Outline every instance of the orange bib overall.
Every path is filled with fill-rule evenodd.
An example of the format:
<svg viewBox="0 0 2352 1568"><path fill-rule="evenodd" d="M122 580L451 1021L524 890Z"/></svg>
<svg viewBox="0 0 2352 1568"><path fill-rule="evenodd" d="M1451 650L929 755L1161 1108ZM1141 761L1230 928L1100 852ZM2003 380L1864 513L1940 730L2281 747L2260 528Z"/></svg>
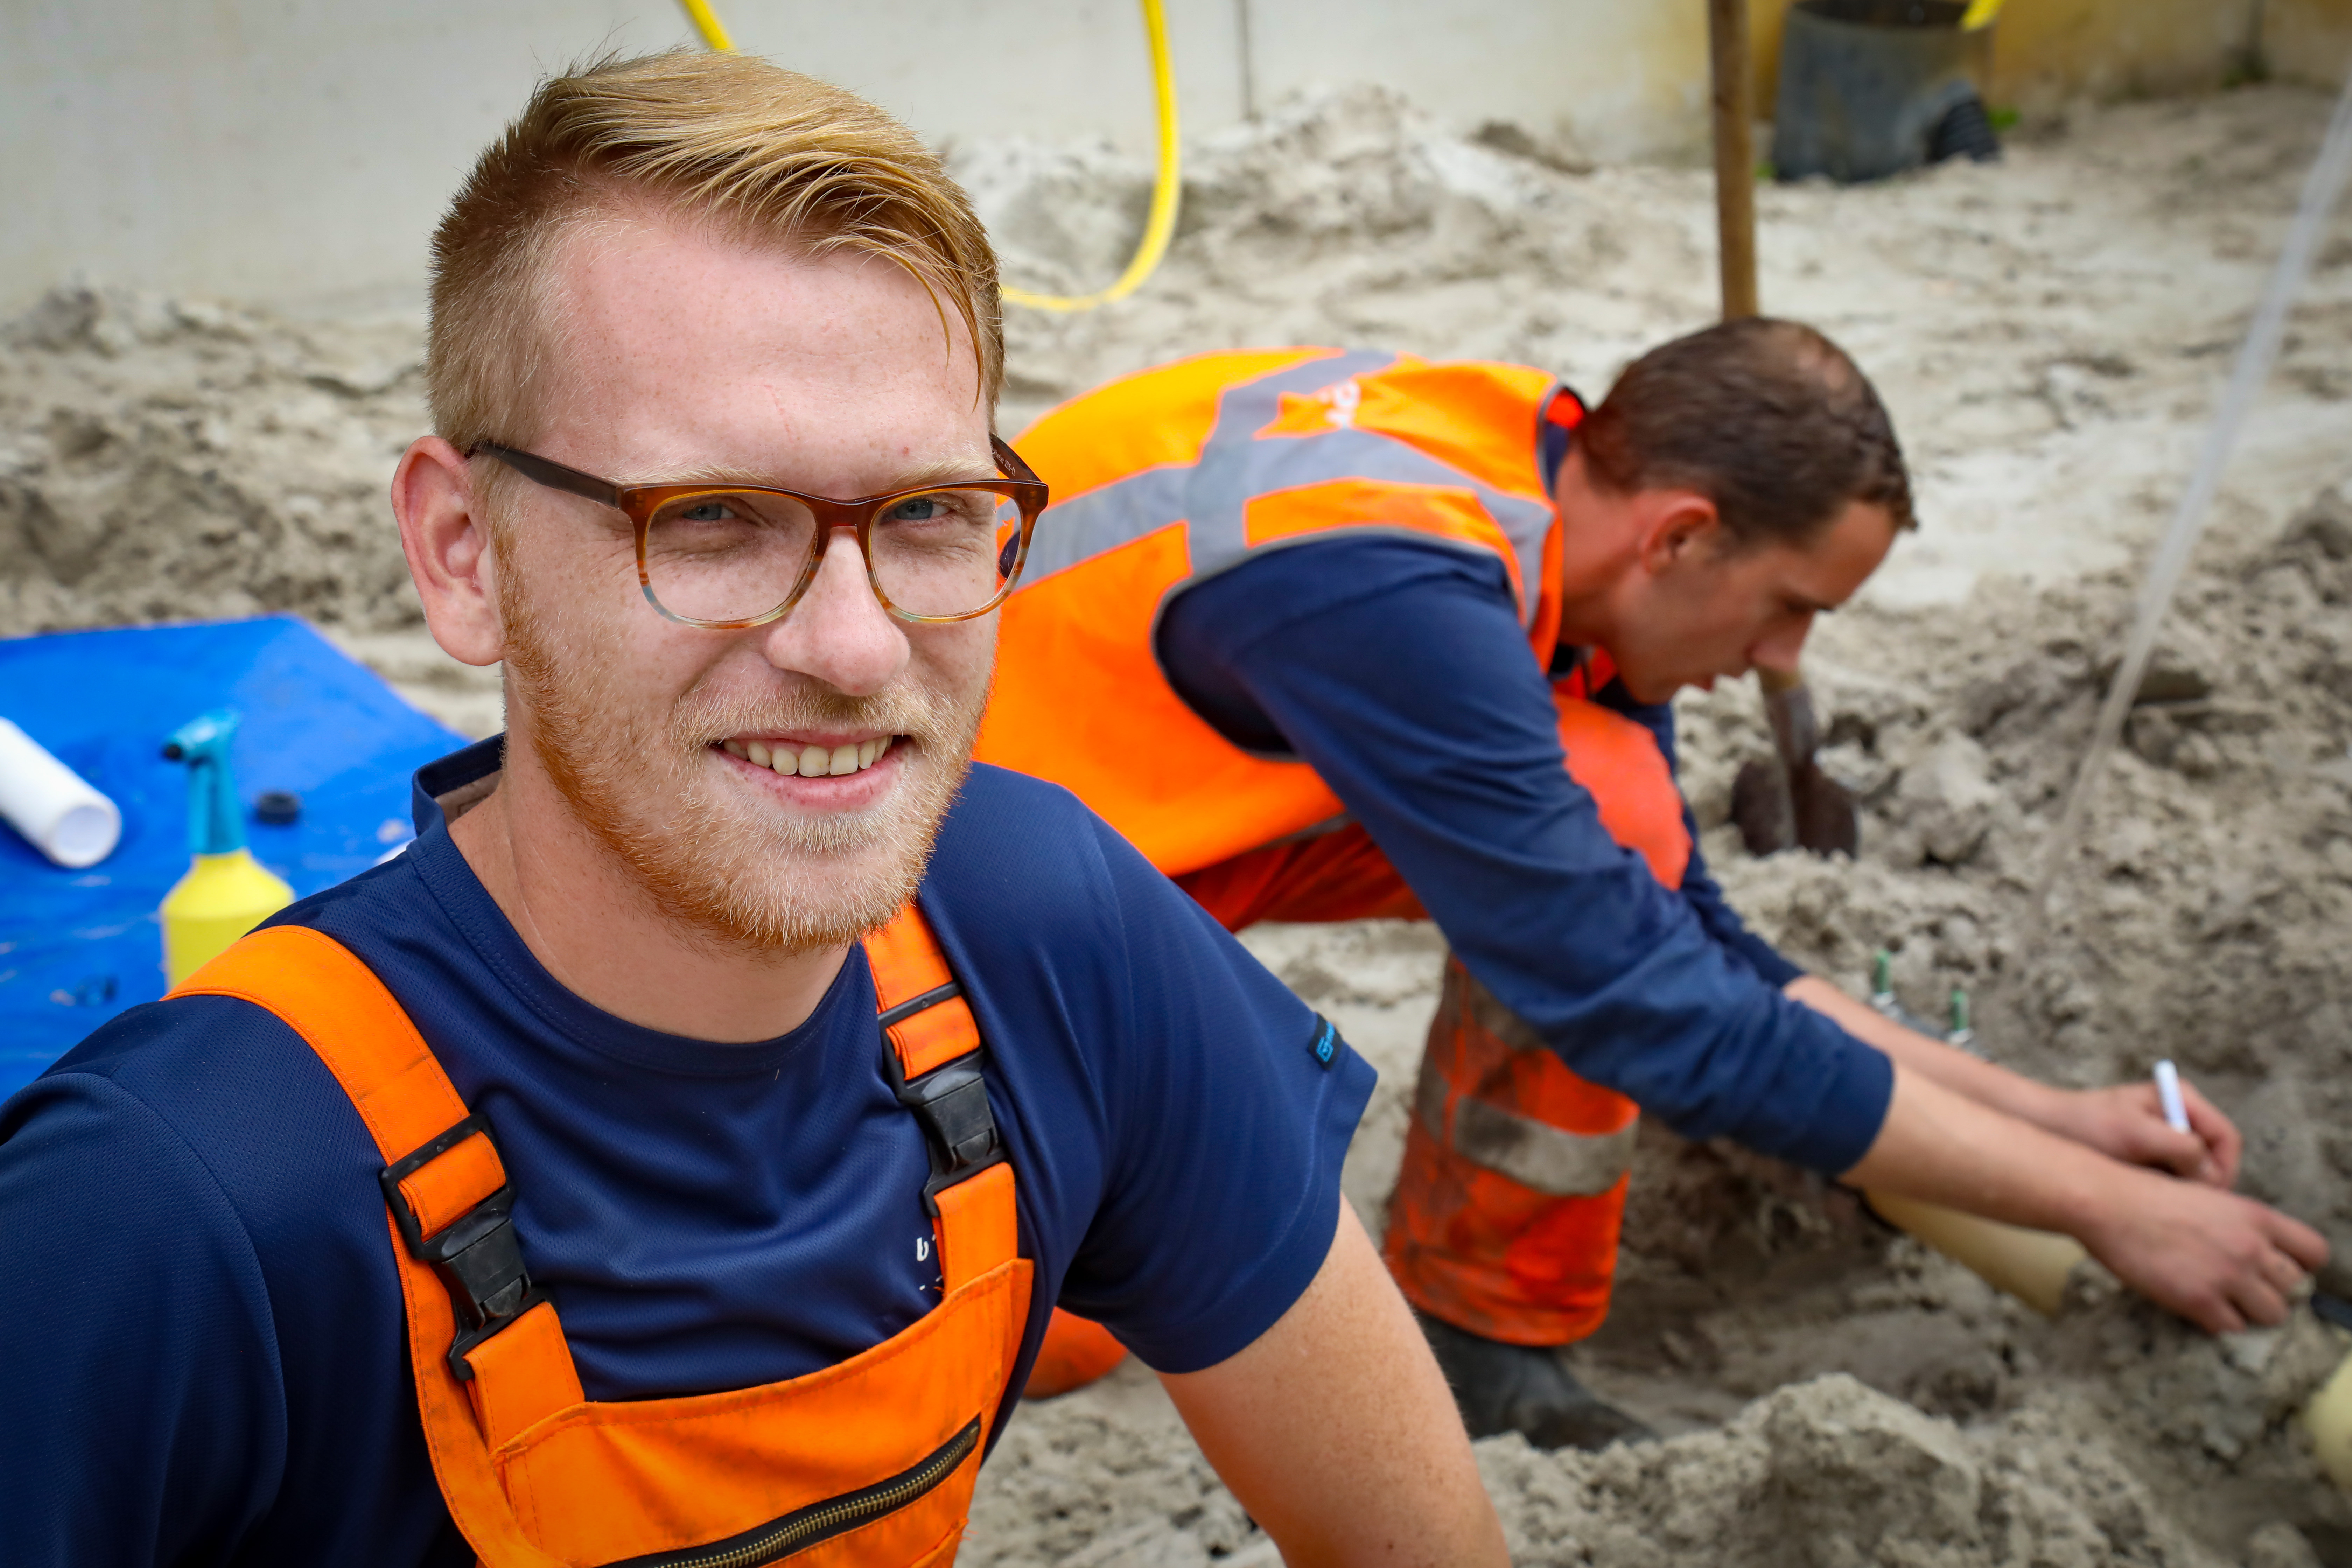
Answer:
<svg viewBox="0 0 2352 1568"><path fill-rule="evenodd" d="M905 1331L834 1367L762 1387L615 1404L586 1401L552 1303L532 1289L510 1216L514 1193L487 1123L469 1113L400 1005L361 960L320 931L276 927L246 937L173 994L240 996L275 1013L311 1046L354 1102L386 1163L380 1176L403 1296L420 1415L436 1477L454 1521L486 1568L733 1568L947 1564L961 1542L992 1415L1004 1395L1026 1320L1032 1265L1018 1256L1013 1178L986 1100L976 1023L926 924L912 905L865 943L879 998L886 1071L927 1132L933 1173L926 1186L943 1277L943 1300Z"/></svg>
<svg viewBox="0 0 2352 1568"><path fill-rule="evenodd" d="M1349 531L1400 533L1499 560L1514 592L1532 658L1549 668L1559 638L1560 525L1540 456L1545 425L1574 428L1583 408L1550 374L1529 367L1309 347L1206 354L1136 374L1050 411L1018 439L1023 455L1053 489L1020 585L1003 609L996 680L977 756L1069 786L1223 923L1426 916L1420 902L1310 765L1237 748L1191 710L1158 665L1153 631L1168 601L1256 555ZM1425 1062L1385 1253L1406 1295L1427 1311L1492 1338L1555 1344L1591 1332L1606 1311L1637 1108L1625 1097L1581 1079L1495 1005L1469 1006L1473 981L1454 963ZM1554 688L1567 770L1594 797L1603 826L1673 888L1690 853L1678 790L1653 737L1639 724L1587 700L1609 676L1604 655ZM1095 1366L1060 1313L1039 1365Z"/></svg>

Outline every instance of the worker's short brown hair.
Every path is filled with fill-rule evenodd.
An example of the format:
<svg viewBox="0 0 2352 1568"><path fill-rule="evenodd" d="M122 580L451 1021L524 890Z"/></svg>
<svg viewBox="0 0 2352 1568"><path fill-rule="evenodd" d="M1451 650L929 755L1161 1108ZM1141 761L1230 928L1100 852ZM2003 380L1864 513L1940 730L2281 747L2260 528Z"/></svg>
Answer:
<svg viewBox="0 0 2352 1568"><path fill-rule="evenodd" d="M1589 475L1598 487L1619 494L1666 487L1690 489L1712 499L1734 542L1803 545L1855 501L1883 508L1899 531L1916 527L1908 475L1890 418L1873 385L1849 357L1819 331L1794 321L1753 317L1717 324L1653 349L1632 363L1575 433Z"/></svg>
<svg viewBox="0 0 2352 1568"><path fill-rule="evenodd" d="M979 395L992 407L1002 381L1002 335L995 256L966 195L911 131L855 94L744 55L679 51L634 58L603 58L541 82L522 112L478 160L434 236L427 390L436 431L463 451L486 439L518 445L536 439L551 356L562 332L548 289L547 262L558 241L580 225L649 205L754 244L779 246L813 256L851 251L887 258L911 272L942 310L960 315L979 354Z"/></svg>

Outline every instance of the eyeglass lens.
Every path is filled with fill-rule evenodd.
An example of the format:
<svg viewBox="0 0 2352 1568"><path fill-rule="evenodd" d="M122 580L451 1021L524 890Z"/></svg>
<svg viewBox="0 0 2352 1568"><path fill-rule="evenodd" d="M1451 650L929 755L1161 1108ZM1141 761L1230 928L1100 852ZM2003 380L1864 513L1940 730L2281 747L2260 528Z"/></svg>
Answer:
<svg viewBox="0 0 2352 1568"><path fill-rule="evenodd" d="M690 620L720 621L755 619L785 602L810 558L818 521L806 506L785 496L711 490L673 500L656 512L646 529L645 557L648 585L664 610ZM868 532L868 557L876 585L891 605L911 615L931 616L963 615L986 605L1002 588L1000 548L1020 521L1013 502L991 491L952 487L898 499L881 510Z"/></svg>

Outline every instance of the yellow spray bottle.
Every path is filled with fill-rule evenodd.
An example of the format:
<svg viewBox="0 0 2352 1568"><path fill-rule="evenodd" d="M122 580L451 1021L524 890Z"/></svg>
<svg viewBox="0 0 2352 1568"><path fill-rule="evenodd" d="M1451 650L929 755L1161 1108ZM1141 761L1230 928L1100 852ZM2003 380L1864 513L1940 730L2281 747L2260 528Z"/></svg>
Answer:
<svg viewBox="0 0 2352 1568"><path fill-rule="evenodd" d="M247 847L241 811L229 773L227 750L238 722L236 713L220 710L190 721L170 737L163 751L167 759L184 763L190 770L189 829L192 868L163 900L161 909L167 984L175 986L265 919L293 901L292 888L257 862Z"/></svg>

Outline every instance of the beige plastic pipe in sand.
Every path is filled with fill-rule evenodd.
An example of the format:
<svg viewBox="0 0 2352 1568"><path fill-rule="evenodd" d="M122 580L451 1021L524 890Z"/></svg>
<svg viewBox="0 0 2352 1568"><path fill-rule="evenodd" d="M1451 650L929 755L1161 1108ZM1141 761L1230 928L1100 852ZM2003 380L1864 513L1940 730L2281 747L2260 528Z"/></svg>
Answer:
<svg viewBox="0 0 2352 1568"><path fill-rule="evenodd" d="M2352 1354L2347 1354L2305 1405L2300 1419L2313 1441L2315 1460L2336 1485L2352 1490ZM2325 1323L2338 1349L2352 1349L2352 1302L2316 1292L2306 1305Z"/></svg>
<svg viewBox="0 0 2352 1568"><path fill-rule="evenodd" d="M2352 1356L2347 1356L2305 1407L2302 1419L2314 1442L2315 1458L2324 1471L2340 1487L2352 1489Z"/></svg>
<svg viewBox="0 0 2352 1568"><path fill-rule="evenodd" d="M2044 1315L2055 1317L2063 1306L2072 1273L2089 1258L2084 1247L2068 1236L2014 1226L1875 1190L1864 1192L1865 1200L1878 1215L1917 1240L1971 1269L1996 1288L2017 1298ZM2352 1439L2352 1409L2347 1409L2347 1437ZM2352 1382L2347 1382L2347 1405L2352 1405Z"/></svg>

